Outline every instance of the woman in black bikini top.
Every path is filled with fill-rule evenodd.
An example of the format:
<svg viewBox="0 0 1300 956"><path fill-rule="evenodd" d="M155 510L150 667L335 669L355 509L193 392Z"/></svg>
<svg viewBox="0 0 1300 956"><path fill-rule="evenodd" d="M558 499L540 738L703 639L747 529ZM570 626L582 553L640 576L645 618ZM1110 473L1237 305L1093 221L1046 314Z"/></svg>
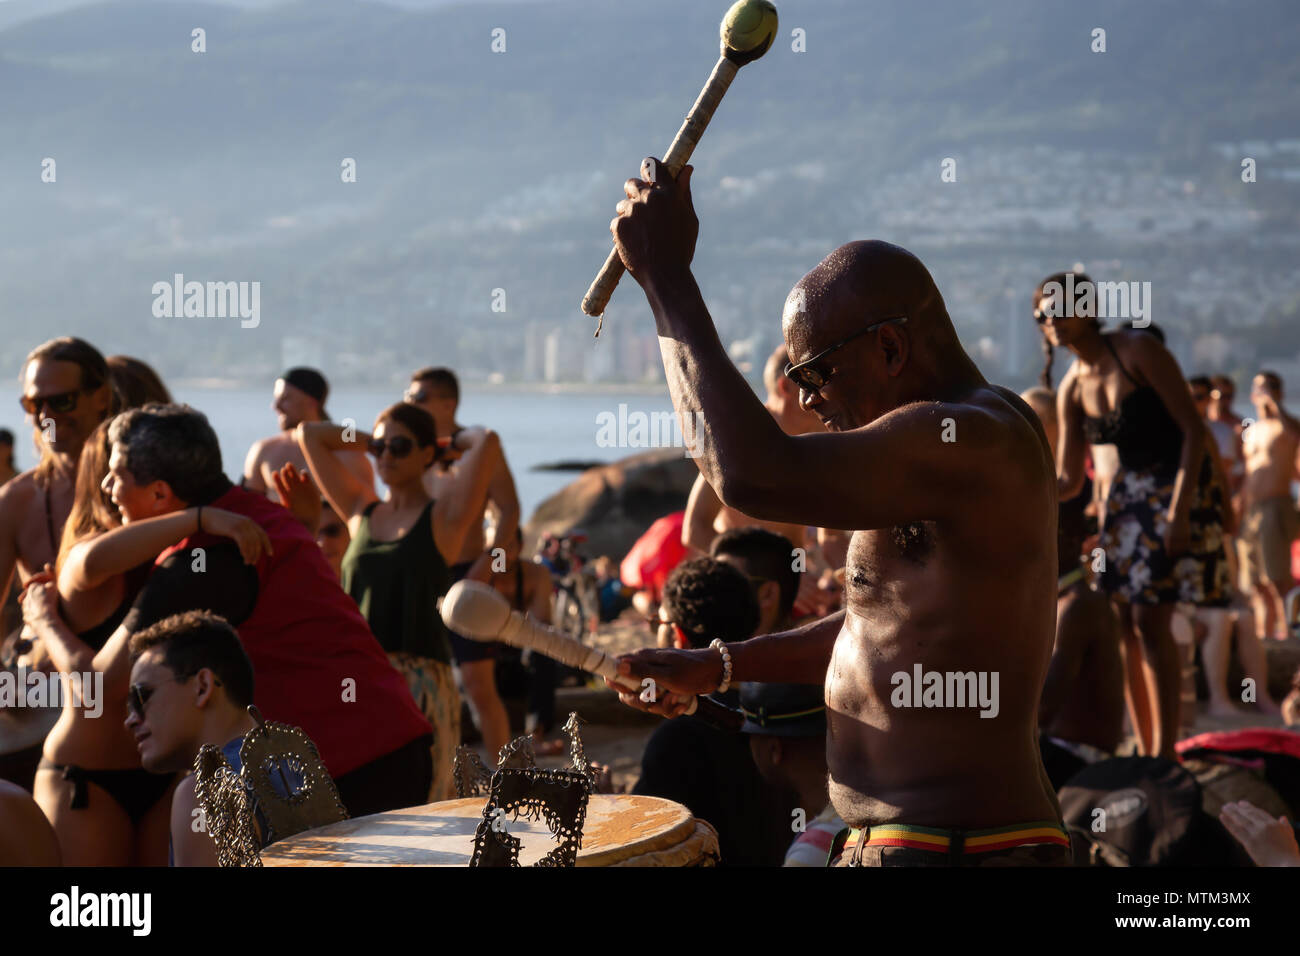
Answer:
<svg viewBox="0 0 1300 956"><path fill-rule="evenodd" d="M1104 331L1088 307L1062 308L1061 293L1068 285L1066 274L1057 274L1041 282L1034 295L1035 315L1045 336L1049 377L1054 348L1065 347L1077 358L1062 381L1057 400L1061 434L1058 471L1062 499L1074 497L1085 479L1083 465L1087 444L1115 444L1121 463L1106 500L1101 543L1106 557L1100 585L1111 597L1121 622L1128 684L1126 696L1143 753L1171 756L1179 725L1180 665L1170 626L1175 604L1181 601L1205 605L1222 599L1227 583L1219 513L1212 501L1212 466L1206 451L1205 431L1177 362L1153 333L1131 329ZM1096 289L1086 275L1073 276L1077 293Z"/></svg>

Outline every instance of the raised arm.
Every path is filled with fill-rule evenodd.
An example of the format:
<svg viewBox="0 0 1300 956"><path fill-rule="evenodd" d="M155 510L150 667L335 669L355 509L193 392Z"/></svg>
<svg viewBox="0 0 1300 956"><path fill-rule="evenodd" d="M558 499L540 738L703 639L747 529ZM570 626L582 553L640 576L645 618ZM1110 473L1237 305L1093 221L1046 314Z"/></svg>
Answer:
<svg viewBox="0 0 1300 956"><path fill-rule="evenodd" d="M261 465L264 444L263 440L258 440L250 447L245 460L242 486L246 489L261 494L267 494L269 490L266 485L261 472Z"/></svg>
<svg viewBox="0 0 1300 956"><path fill-rule="evenodd" d="M611 224L624 264L642 287L656 319L667 380L680 422L696 422L694 430L696 463L722 503L756 519L807 525L876 529L918 520L945 519L982 493L1005 483L1007 462L1023 459L1006 421L972 404L921 403L903 406L856 431L786 436L728 357L689 268L698 227L689 197L690 167L685 167L677 185L660 166L654 187L636 179L624 186L630 198L620 203L621 216ZM958 441L942 440L951 418ZM816 494L809 494L810 481L816 481Z"/></svg>
<svg viewBox="0 0 1300 956"><path fill-rule="evenodd" d="M707 555L710 550L715 534L714 523L722 507L722 503L702 474L697 476L689 496L683 521L682 544L689 548Z"/></svg>
<svg viewBox="0 0 1300 956"><path fill-rule="evenodd" d="M1084 413L1078 392L1075 371L1073 366L1063 380L1057 394L1057 408L1060 427L1057 466L1059 498L1067 502L1081 493L1086 477L1085 464L1087 441L1083 427Z"/></svg>
<svg viewBox="0 0 1300 956"><path fill-rule="evenodd" d="M501 457L499 438L494 431L479 429L468 429L455 436L456 447L466 449L452 480L446 483L432 511L431 522L435 542L446 563L451 564L456 561L472 522L482 521L489 483Z"/></svg>
<svg viewBox="0 0 1300 956"><path fill-rule="evenodd" d="M513 541L519 526L521 511L514 480L502 449L498 456L498 466L493 469L487 492L487 499L496 505L498 512L497 519L490 537L486 544L487 552Z"/></svg>
<svg viewBox="0 0 1300 956"><path fill-rule="evenodd" d="M251 562L271 550L270 540L265 531L251 519L206 505L202 510L202 528L198 506L156 517L133 522L80 542L71 549L59 572L59 593L66 602L75 594L95 588L111 577L125 572L155 558L163 551L192 535L205 532L235 540L247 562Z"/></svg>
<svg viewBox="0 0 1300 956"><path fill-rule="evenodd" d="M355 432L352 442L345 440L346 429L342 426L327 422L302 422L295 429L295 438L304 454L310 471L322 493L337 513L349 524L351 531L355 534L357 529L353 526L360 517L366 506L378 499L372 483L368 485L339 457L338 452L354 452L360 447L364 447L370 436L363 432Z"/></svg>

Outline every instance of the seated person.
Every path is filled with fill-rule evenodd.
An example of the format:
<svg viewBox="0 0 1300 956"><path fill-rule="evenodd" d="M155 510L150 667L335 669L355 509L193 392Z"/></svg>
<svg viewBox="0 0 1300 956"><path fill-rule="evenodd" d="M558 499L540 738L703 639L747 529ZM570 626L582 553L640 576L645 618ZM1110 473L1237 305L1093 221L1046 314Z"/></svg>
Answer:
<svg viewBox="0 0 1300 956"><path fill-rule="evenodd" d="M835 836L846 826L829 801L826 753L826 716L822 685L748 683L741 687L740 702L746 719L740 733L747 735L753 760L765 781L798 794L800 815L791 814L791 825L797 835L787 851L783 865L789 867L825 867ZM795 827L795 820L802 821L802 827Z"/></svg>
<svg viewBox="0 0 1300 956"><path fill-rule="evenodd" d="M143 768L154 773L175 773L193 769L199 751L206 743L220 748L235 774L241 771L240 751L245 735L257 726L247 709L253 700L254 671L234 629L220 617L206 612L192 611L172 616L133 635L130 642L132 669L126 726L135 737ZM217 866L216 846L205 828L193 825L200 809L195 795L196 776L191 773L180 782L173 797L171 811L171 866ZM259 808L254 803L255 825L263 848L271 841ZM288 769L293 786L300 787L302 779ZM277 791L287 798L289 793L277 786Z"/></svg>
<svg viewBox="0 0 1300 956"><path fill-rule="evenodd" d="M718 831L722 866L780 866L791 841L792 809L799 804L797 794L766 784L755 765L745 736L721 730L692 715L664 721L650 736L642 758L641 775L632 793L666 798L687 806L693 815L710 823ZM681 563L667 578L659 611L659 640L680 648L707 648L711 640L740 641L753 636L758 625L758 608L751 584L738 569L701 556ZM737 688L715 697L733 708L740 701Z"/></svg>
<svg viewBox="0 0 1300 956"><path fill-rule="evenodd" d="M425 803L432 779L432 729L418 708L404 679L391 665L351 597L343 591L313 537L291 512L262 495L233 486L223 473L219 443L205 416L187 406L150 405L118 415L110 429L111 452L106 486L127 523L199 506L213 506L246 516L265 530L273 546L252 565L245 565L237 545L201 531L162 551L129 613L104 647L106 685L125 678L130 669L128 641L134 632L189 609L212 611L234 625L257 676L258 705L266 719L298 727L314 742L351 816L361 816ZM199 507L195 526L203 529L203 507Z"/></svg>
<svg viewBox="0 0 1300 956"><path fill-rule="evenodd" d="M711 547L711 556L720 562L734 566L748 578L755 589L759 610L759 623L754 635L762 635L790 629L793 625L793 611L800 584L800 572L796 570L791 544L783 535L758 527L747 527L730 530L715 538Z"/></svg>
<svg viewBox="0 0 1300 956"><path fill-rule="evenodd" d="M54 830L30 793L12 782L0 780L0 843L0 868L24 866L55 867L62 865L60 848Z"/></svg>

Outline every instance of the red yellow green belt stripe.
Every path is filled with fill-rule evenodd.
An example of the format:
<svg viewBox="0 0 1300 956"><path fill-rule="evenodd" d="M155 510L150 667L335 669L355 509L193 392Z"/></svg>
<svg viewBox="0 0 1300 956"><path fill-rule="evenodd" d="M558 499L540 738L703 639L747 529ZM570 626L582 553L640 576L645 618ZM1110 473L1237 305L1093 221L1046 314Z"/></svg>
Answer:
<svg viewBox="0 0 1300 956"><path fill-rule="evenodd" d="M1069 838L1060 825L1052 822L1037 822L990 829L963 831L963 853L970 854L1006 849L1018 846L1049 843L1070 847ZM950 851L953 835L958 831L896 824L887 824L870 828L867 832L867 845L904 847L946 853ZM841 852L848 852L861 840L863 830L850 828Z"/></svg>

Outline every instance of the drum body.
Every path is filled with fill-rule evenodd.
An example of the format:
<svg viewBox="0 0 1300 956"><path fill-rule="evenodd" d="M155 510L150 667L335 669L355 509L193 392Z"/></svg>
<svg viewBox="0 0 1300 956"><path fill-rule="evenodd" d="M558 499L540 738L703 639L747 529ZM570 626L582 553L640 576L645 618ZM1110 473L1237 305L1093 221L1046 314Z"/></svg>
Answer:
<svg viewBox="0 0 1300 956"><path fill-rule="evenodd" d="M298 834L262 850L263 866L469 866L475 831L483 816L484 798L473 797L400 810L344 821ZM596 794L590 796L577 866L641 866L664 867L715 865L718 859L718 836L709 823L695 819L685 807L668 800L648 796ZM518 861L523 866L533 865L557 845L545 823L522 818L506 821L506 830L522 842Z"/></svg>

